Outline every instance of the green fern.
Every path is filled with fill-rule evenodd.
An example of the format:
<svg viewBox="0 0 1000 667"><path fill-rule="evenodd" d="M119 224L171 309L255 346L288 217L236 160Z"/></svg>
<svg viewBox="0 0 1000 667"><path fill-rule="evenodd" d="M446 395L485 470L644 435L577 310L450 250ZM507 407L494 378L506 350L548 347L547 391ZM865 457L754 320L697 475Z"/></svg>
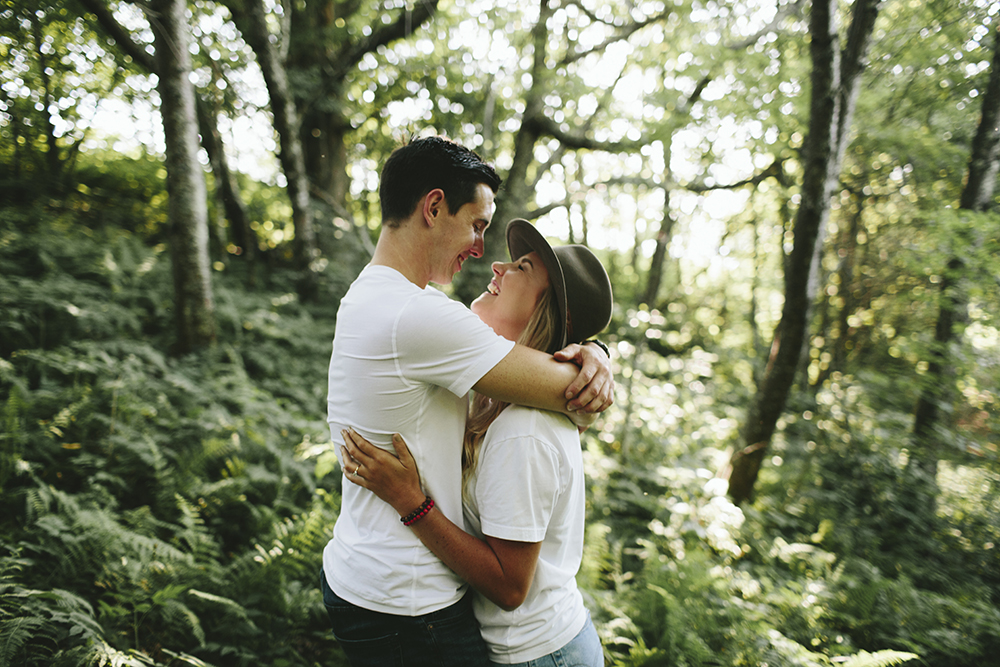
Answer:
<svg viewBox="0 0 1000 667"><path fill-rule="evenodd" d="M51 653L51 646L54 642L51 631L46 620L39 616L20 616L12 618L6 618L0 622L0 667L19 667L27 662L24 655L24 651L29 644L49 645L47 651ZM43 650L37 645L34 650Z"/></svg>
<svg viewBox="0 0 1000 667"><path fill-rule="evenodd" d="M874 653L869 653L865 651L861 651L845 660L841 663L841 667L890 667L894 665L900 664L920 658L917 654L890 650L881 650Z"/></svg>

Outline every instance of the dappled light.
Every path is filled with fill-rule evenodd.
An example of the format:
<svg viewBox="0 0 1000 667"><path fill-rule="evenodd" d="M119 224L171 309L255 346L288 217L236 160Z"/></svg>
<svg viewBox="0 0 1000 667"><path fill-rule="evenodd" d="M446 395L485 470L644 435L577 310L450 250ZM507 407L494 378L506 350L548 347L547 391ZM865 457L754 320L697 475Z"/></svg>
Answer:
<svg viewBox="0 0 1000 667"><path fill-rule="evenodd" d="M1000 637L1000 199L997 194L1000 4L986 0L815 2L512 2L157 1L147 7L117 0L0 2L0 666L348 665L325 616L318 580L322 553L339 515L343 478L324 416L327 372L339 301L373 254L380 230L380 169L393 149L415 137L440 133L477 151L504 177L482 259L470 259L445 293L468 304L490 280L490 260L506 259L505 222L523 216L556 244L587 244L611 276L616 306L604 333L616 382L613 405L582 436L588 498L584 559L577 580L611 666L914 665L976 667L995 663ZM160 20L168 4L181 15L189 69L173 81L193 97L173 124Z"/></svg>

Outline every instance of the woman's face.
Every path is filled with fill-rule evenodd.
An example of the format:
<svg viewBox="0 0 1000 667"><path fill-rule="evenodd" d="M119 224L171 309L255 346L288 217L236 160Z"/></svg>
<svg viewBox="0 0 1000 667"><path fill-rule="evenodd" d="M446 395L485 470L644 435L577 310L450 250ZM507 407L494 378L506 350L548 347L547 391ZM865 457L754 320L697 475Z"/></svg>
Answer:
<svg viewBox="0 0 1000 667"><path fill-rule="evenodd" d="M494 262L492 266L494 276L486 291L472 303L471 310L498 334L515 342L527 324L540 298L549 285L548 271L537 253L531 252L512 262L506 263Z"/></svg>

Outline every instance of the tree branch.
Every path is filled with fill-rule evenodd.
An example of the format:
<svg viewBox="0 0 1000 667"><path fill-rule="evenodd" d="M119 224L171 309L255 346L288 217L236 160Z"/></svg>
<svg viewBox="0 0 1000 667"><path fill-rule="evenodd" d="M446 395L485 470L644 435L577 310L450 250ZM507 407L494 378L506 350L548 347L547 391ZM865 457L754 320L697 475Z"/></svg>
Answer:
<svg viewBox="0 0 1000 667"><path fill-rule="evenodd" d="M541 217L554 210L561 208L570 208L570 201L567 199L558 202L554 202L525 213L523 217L529 221L536 220Z"/></svg>
<svg viewBox="0 0 1000 667"><path fill-rule="evenodd" d="M611 25L610 23L601 19L593 12L581 2L574 0L566 4L569 5L576 6L582 13L595 23L598 23L606 25Z"/></svg>
<svg viewBox="0 0 1000 667"><path fill-rule="evenodd" d="M613 98L613 90L624 74L624 68L618 74L614 83L606 88L594 111L586 120L582 128L584 134L592 127L594 122L601 110L607 107ZM537 171L537 175L531 186L532 190L536 189L543 176L549 171L553 164L559 161L566 152L569 147L564 143L560 142L560 146L541 167Z"/></svg>
<svg viewBox="0 0 1000 667"><path fill-rule="evenodd" d="M788 17L802 18L802 14L805 4L805 0L795 0L795 1L780 8L776 13L771 22L752 35L738 42L735 42L725 46L731 50L742 50L751 46L764 36L772 32L777 32L778 26Z"/></svg>
<svg viewBox="0 0 1000 667"><path fill-rule="evenodd" d="M709 185L703 180L699 182L694 182L684 185L679 185L681 188L693 193L703 193L718 190L730 190L739 188L748 185L758 185L768 178L773 177L783 184L785 183L785 174L783 168L784 159L780 158L775 158L773 162L764 170L746 179L730 184L721 184Z"/></svg>
<svg viewBox="0 0 1000 667"><path fill-rule="evenodd" d="M585 136L571 133L564 130L553 120L543 115L527 118L523 121L524 126L529 127L541 135L548 135L554 137L569 148L578 149L603 150L610 152L633 151L645 145L650 141L642 139L635 141L607 142L598 141Z"/></svg>
<svg viewBox="0 0 1000 667"><path fill-rule="evenodd" d="M128 31L115 18L103 0L79 0L84 8L95 16L101 27L132 60L149 73L156 73L157 69L154 57L146 51L145 47L136 42Z"/></svg>
<svg viewBox="0 0 1000 667"><path fill-rule="evenodd" d="M436 12L439 0L422 0L411 10L407 9L401 12L395 22L376 31L356 44L352 44L331 61L337 63L334 72L334 80L341 80L367 53L375 51L379 46L384 46L398 39L408 36L432 17Z"/></svg>
<svg viewBox="0 0 1000 667"><path fill-rule="evenodd" d="M559 66L563 66L571 64L593 53L599 53L604 51L612 44L626 39L636 32L647 26L664 19L672 13L669 8L658 14L641 21L633 22L622 27L614 34L603 42L589 49L579 52L568 54L559 62ZM598 19L588 12L586 12L588 16L597 21Z"/></svg>

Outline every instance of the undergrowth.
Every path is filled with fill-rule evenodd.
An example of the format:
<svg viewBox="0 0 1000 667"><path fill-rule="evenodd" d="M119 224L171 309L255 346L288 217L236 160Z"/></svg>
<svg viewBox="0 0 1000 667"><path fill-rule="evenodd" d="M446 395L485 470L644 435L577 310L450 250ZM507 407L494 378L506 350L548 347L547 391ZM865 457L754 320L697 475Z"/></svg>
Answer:
<svg viewBox="0 0 1000 667"><path fill-rule="evenodd" d="M338 515L340 495L323 418L327 363L338 297L359 267L345 261L325 276L331 293L317 304L301 304L279 266L251 272L234 259L212 275L219 339L212 348L184 357L172 356L172 282L165 248L119 226L82 226L72 210L31 206L7 211L0 218L0 643L0 667L83 665L345 665L325 618L318 585L322 552ZM907 663L948 667L980 666L1000 652L1000 562L996 546L1000 521L1000 479L990 467L943 460L936 506L917 503L901 440L909 424L891 377L844 377L787 414L751 506L733 506L719 477L747 400L748 359L697 345L668 359L640 349L636 332L624 326L608 335L621 379L616 407L585 435L589 514L584 565L578 579L605 646L608 664L627 666L874 666Z"/></svg>

